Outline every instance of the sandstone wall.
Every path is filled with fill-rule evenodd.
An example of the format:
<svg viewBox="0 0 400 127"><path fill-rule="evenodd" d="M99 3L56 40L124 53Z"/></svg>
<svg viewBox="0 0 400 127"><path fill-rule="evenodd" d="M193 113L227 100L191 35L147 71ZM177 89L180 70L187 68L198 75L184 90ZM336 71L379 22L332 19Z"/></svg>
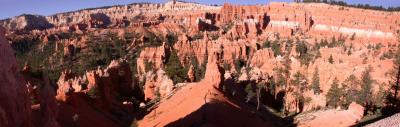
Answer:
<svg viewBox="0 0 400 127"><path fill-rule="evenodd" d="M14 127L12 126L21 127L31 127L30 114L31 114L30 107L30 101L28 97L28 92L23 78L18 69L16 58L14 56L14 52L6 39L5 41L4 34L5 34L4 29L0 27L0 87L0 126L5 127Z"/></svg>
<svg viewBox="0 0 400 127"><path fill-rule="evenodd" d="M399 28L400 24L398 20L400 19L400 13L396 12L391 12L377 11L353 8L317 3L308 4L300 3L281 3L271 3L270 5L266 6L272 23L269 24L269 27L288 27L293 30L300 29L307 32L308 31L310 35L317 36L334 36L338 37L341 33L345 36L350 36L354 34L358 37L364 38L369 40L374 39L384 41L394 41L395 37L395 33Z"/></svg>
<svg viewBox="0 0 400 127"><path fill-rule="evenodd" d="M202 30L206 27L211 28L216 25L215 29L228 22L234 21L237 26L236 31L245 35L239 37L252 38L266 33L279 33L283 36L305 35L313 37L323 38L338 37L341 35L345 37L349 37L353 35L361 42L370 41L391 42L395 42L395 33L400 27L400 12L389 12L360 9L317 3L289 3L273 2L268 5L245 5L245 6L226 4L222 6L211 6L192 3L170 1L164 4L158 4L142 3L119 6L106 7L94 9L87 9L71 12L57 14L45 17L41 16L21 16L0 21L0 24L12 30L19 29L25 29L29 30L50 28L53 24L57 30L65 30L64 26L70 26L66 29L79 29L96 28L99 24L98 18L93 17L94 14L102 14L112 22L113 26L146 26L157 25L161 23L170 23L182 25L188 28ZM138 20L131 24L130 20ZM100 20L101 23L105 20Z"/></svg>
<svg viewBox="0 0 400 127"><path fill-rule="evenodd" d="M219 14L217 17L217 21L224 23L232 21L244 21L244 26L249 30L241 30L246 33L256 33L258 29L272 33L279 33L283 36L293 36L299 34L304 34L312 37L325 38L337 37L341 36L350 38L354 33L356 38L362 41L376 41L391 42L395 41L395 33L400 27L400 12L391 12L377 11L353 8L317 3L290 3L272 2L271 4L267 5L239 6L227 4L223 5ZM251 24L256 24L256 27L250 27Z"/></svg>
<svg viewBox="0 0 400 127"><path fill-rule="evenodd" d="M46 19L46 17L37 15L24 15L20 16L14 17L13 18L0 21L0 26L2 26L9 30L32 30L36 29L41 30L53 27L53 24L50 24Z"/></svg>

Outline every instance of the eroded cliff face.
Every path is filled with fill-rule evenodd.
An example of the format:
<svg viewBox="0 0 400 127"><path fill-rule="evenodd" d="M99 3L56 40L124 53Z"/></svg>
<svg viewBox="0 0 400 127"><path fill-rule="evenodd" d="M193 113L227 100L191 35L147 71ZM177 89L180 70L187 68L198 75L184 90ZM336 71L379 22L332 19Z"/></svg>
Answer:
<svg viewBox="0 0 400 127"><path fill-rule="evenodd" d="M271 20L268 26L272 28L276 27L279 29L284 28L289 29L293 32L308 32L312 36L320 37L329 36L338 36L341 34L344 36L350 36L353 34L361 40L363 41L373 39L384 41L395 41L395 34L398 29L399 24L397 20L399 19L399 12L388 12L367 10L322 4L307 4L285 3L272 3L268 6L268 10Z"/></svg>
<svg viewBox="0 0 400 127"><path fill-rule="evenodd" d="M142 3L135 3L127 5L106 7L101 8L85 9L72 12L62 13L49 16L23 15L13 18L0 21L0 25L10 30L28 30L28 31L37 29L40 30L51 28L59 30L70 30L75 31L86 30L92 28L102 28L110 26L127 26L131 25L138 26L145 26L157 24L161 22L157 20L144 20L140 18L144 12L147 16L153 16L162 19L162 20L167 19L174 18L176 22L187 23L188 25L192 25L196 24L196 20L198 16L203 14L199 13L190 14L191 12L202 11L214 11L220 8L219 7L185 2L173 2L171 1L164 4ZM143 22L135 22L131 23L128 19L134 19ZM175 11L178 11L184 15L175 15ZM165 14L170 16L162 16ZM183 19L179 21L175 19ZM165 13L161 16L160 13Z"/></svg>
<svg viewBox="0 0 400 127"><path fill-rule="evenodd" d="M226 4L221 8L218 21L225 22L237 20L242 20L243 24L241 29L242 33L249 34L248 37L253 37L263 32L266 33L278 33L282 36L293 36L304 35L319 38L329 38L333 36L337 38L340 36L354 36L359 42L373 39L371 40L390 42L394 42L396 38L395 34L398 29L399 24L397 20L399 17L399 12L389 12L375 11L359 9L321 4L286 3L273 2L269 5L263 6L237 6ZM238 29L236 25L235 29Z"/></svg>
<svg viewBox="0 0 400 127"><path fill-rule="evenodd" d="M98 68L97 70L87 71L85 75L81 76L73 76L70 71L63 71L57 83L58 85L57 96L57 100L65 102L68 102L72 94L82 93L95 94L92 96L97 96L100 98L99 101L100 102L107 105L111 105L113 103L117 103L115 99L117 95L118 96L125 96L134 94L140 96L140 91L137 93L133 92L141 88L133 81L132 77L132 73L128 64L126 61L121 59L122 60L114 60L109 64L107 68L103 69ZM140 99L140 97L137 98Z"/></svg>
<svg viewBox="0 0 400 127"><path fill-rule="evenodd" d="M282 113L297 113L319 109L327 105L327 95L335 78L342 83L352 74L360 80L362 72L371 67L375 69L370 74L375 80L371 93L375 95L381 87L387 90L389 86L384 84L390 80L386 74L393 66L393 49L398 43L395 36L399 26L400 13L375 11L312 3L273 3L266 5L245 6L225 4L221 7L171 1L165 4L136 4L78 11L47 16L45 20L55 26L46 29L39 24L26 24L28 19L0 21L4 25L15 28L9 30L8 37L18 50L17 40L42 41L39 45L40 52L46 52L49 45L55 44L55 51L47 57L55 63L69 64L83 68L83 74L76 76L73 71L63 68L58 79L56 101L61 104L59 113L44 109L47 126L58 126L50 116L59 115L59 125L74 123L82 126L91 124L82 120L96 121L105 120L104 126L111 126L119 124L106 117L112 115L111 119L128 119L132 117L123 113L133 110L142 102L141 108L152 111L139 124L157 126L152 122L153 116L163 126L200 109L213 99L233 107L244 107L264 104L277 106ZM176 53L179 60L175 64L180 64L189 70L181 82L175 83L174 79L167 75L166 65L172 53ZM38 99L43 100L44 107L54 107L53 93L45 92ZM313 74L319 70L320 94L310 89ZM355 106L360 108L354 114L352 109L338 112L342 115L358 115L345 123L350 125L359 120L361 107ZM302 92L296 80L298 72L303 76L301 81L306 83L307 89ZM226 95L240 100L246 100L246 104L234 105ZM34 96L38 89L28 84L29 95ZM78 66L87 63L103 66L95 69L91 66ZM8 65L12 70L3 70L10 72L16 71L15 64ZM306 103L300 103L299 92L301 94ZM361 88L361 84L354 84L356 91ZM50 87L43 85L43 90L50 91ZM257 97L268 93L270 98ZM185 108L183 114L175 108ZM113 36L105 39L97 39L103 36ZM158 113L154 108L167 112ZM189 95L193 101L182 96ZM31 69L27 66L24 70L28 72ZM328 114L337 112L329 109ZM204 100L203 96L213 96ZM91 119L90 115L99 116ZM108 60L120 58L124 60ZM105 56L110 58L97 59ZM98 115L97 108L102 112ZM86 63L86 59L93 60ZM3 58L10 62L8 57ZM178 105L182 102L187 105ZM81 120L75 117L82 116ZM26 32L15 32L18 30ZM86 54L96 54L91 56Z"/></svg>
<svg viewBox="0 0 400 127"><path fill-rule="evenodd" d="M217 47L210 48L205 78L199 82L189 83L183 86L172 95L167 98L162 98L161 103L156 106L154 110L153 110L141 120L138 123L139 126L183 126L192 125L223 126L236 126L240 125L247 126L275 126L275 121L266 115L258 114L249 115L252 109L248 107L242 102L232 101L220 90L224 80L224 72L219 63L221 63L221 47L217 46ZM235 117L240 116L242 117Z"/></svg>
<svg viewBox="0 0 400 127"><path fill-rule="evenodd" d="M38 30L42 30L50 28L52 28L54 25L48 22L48 20L46 20L46 17L38 15L20 15L22 16L12 17L14 18L4 20L0 22L0 25L4 27L9 30L28 30L28 31L37 29Z"/></svg>
<svg viewBox="0 0 400 127"><path fill-rule="evenodd" d="M330 38L333 36L339 39L339 36L348 37L354 36L358 43L368 40L373 40L387 42L395 42L395 32L398 30L400 14L397 12L389 12L366 10L315 3L306 4L302 3L287 3L273 2L268 5L251 5L245 6L226 4L222 6L209 6L198 4L182 2L174 2L172 1L164 4L135 4L95 9L89 9L72 12L56 14L48 17L27 15L1 21L1 25L11 30L21 30L48 29L48 31L63 31L67 30L74 31L84 31L94 28L116 27L139 26L151 26L169 23L178 24L188 27L195 31L214 30L218 30L222 25L233 22L234 24L234 31L230 32L232 38L253 38L261 35L266 36L269 34L278 33L282 36L300 36L305 35L309 37L320 38Z"/></svg>
<svg viewBox="0 0 400 127"><path fill-rule="evenodd" d="M100 126L125 126L129 124L131 115L133 114L134 107L138 107L138 103L144 101L143 93L140 87L133 81L132 73L126 61L122 59L120 60L113 60L106 68L88 71L85 75L79 76L75 76L69 71L64 71L61 76L57 84L58 88L56 97L58 105L56 108L60 109L59 113L46 110L44 110L51 113L48 115L59 115L54 117L61 126L88 126L93 123L87 121L102 120ZM46 101L48 102L45 106L54 106L51 99ZM50 122L50 125L55 124ZM120 115L115 115L116 113Z"/></svg>
<svg viewBox="0 0 400 127"><path fill-rule="evenodd" d="M165 73L165 71L161 70L147 72L147 73L145 76L145 82L143 90L144 92L145 97L145 101L149 101L157 98L159 99L167 96L170 95L175 88L175 84L173 82Z"/></svg>
<svg viewBox="0 0 400 127"><path fill-rule="evenodd" d="M28 93L26 85L25 87L25 82L21 74L20 74L16 60L14 56L14 52L11 47L9 43L5 40L4 36L5 32L3 28L0 27L0 67L1 65L0 72L1 73L0 80L0 97L2 101L0 103L0 126L9 127L15 126L24 127L31 127L30 106L30 101L28 98Z"/></svg>
<svg viewBox="0 0 400 127"><path fill-rule="evenodd" d="M159 47L148 47L144 49L143 50L140 54L140 55L137 61L137 69L139 74L142 74L147 73L145 72L150 70L145 70L151 68L156 70L164 67L164 65L170 52L171 52L169 46L164 43L163 44L163 45ZM146 67L147 65L147 69Z"/></svg>

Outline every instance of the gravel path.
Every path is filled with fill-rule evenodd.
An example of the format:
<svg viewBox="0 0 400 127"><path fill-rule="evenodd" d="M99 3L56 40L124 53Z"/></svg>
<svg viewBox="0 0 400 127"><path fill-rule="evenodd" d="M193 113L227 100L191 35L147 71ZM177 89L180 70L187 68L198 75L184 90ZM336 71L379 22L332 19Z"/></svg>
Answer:
<svg viewBox="0 0 400 127"><path fill-rule="evenodd" d="M400 127L400 113L398 113L396 114L386 118L373 123L367 125L366 127Z"/></svg>

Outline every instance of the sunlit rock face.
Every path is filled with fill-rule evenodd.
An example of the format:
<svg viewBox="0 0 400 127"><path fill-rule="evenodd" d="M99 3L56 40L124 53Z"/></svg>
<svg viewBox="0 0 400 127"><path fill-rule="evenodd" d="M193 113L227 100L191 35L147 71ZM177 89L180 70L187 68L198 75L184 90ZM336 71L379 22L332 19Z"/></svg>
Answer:
<svg viewBox="0 0 400 127"><path fill-rule="evenodd" d="M354 34L357 40L362 41L368 40L387 41L395 41L395 33L398 28L399 22L397 21L400 17L398 12L390 12L375 11L313 3L306 4L302 3L287 3L273 2L268 5L239 5L225 4L222 6L211 6L186 2L172 1L163 4L154 4L148 3L134 4L96 9L90 9L52 15L48 16L24 15L13 18L0 21L0 24L10 30L41 30L46 29L79 31L83 31L94 28L118 27L135 26L150 26L168 23L180 24L192 28L196 31L213 30L218 30L222 24L233 22L238 27L236 31L243 35L241 37L253 38L269 32L279 32L281 36L293 36L301 33L320 38L324 38L334 36L351 36ZM128 19L139 19L134 22L128 21ZM141 16L150 18L137 18Z"/></svg>
<svg viewBox="0 0 400 127"><path fill-rule="evenodd" d="M9 19L7 19L0 21L0 26L2 26L9 30L29 30L27 31L34 30L42 30L46 29L51 28L54 26L53 24L49 23L46 17L38 15L22 15Z"/></svg>
<svg viewBox="0 0 400 127"><path fill-rule="evenodd" d="M165 73L166 72L162 70L158 70L156 71L151 71L146 74L146 80L144 85L144 89L145 100L148 101L158 98L162 98L168 96L166 95L170 95L175 87L174 83L173 82Z"/></svg>
<svg viewBox="0 0 400 127"><path fill-rule="evenodd" d="M397 12L392 13L380 11L376 11L352 8L315 3L315 4L282 3L274 2L267 7L271 21L269 26L272 30L287 29L293 33L299 30L303 31L307 31L310 35L318 37L331 36L350 36L354 34L361 40L371 40L392 41L396 38L394 35L397 29L398 23L395 19L399 19L399 13Z"/></svg>
<svg viewBox="0 0 400 127"><path fill-rule="evenodd" d="M368 10L316 3L289 3L273 2L267 5L241 5L225 4L221 6L205 5L187 2L170 1L164 4L142 3L82 10L57 14L49 16L39 16L25 15L0 21L0 25L6 27L8 40L19 40L38 41L38 52L43 53L51 52L43 62L52 61L33 69L27 64L21 73L28 73L42 69L61 71L54 83L48 83L39 88L32 82L27 83L27 90L21 84L25 83L19 75L13 52L9 45L13 43L16 48L30 45L17 45L17 41L7 41L2 37L0 41L0 72L5 76L0 76L0 101L0 126L18 125L29 126L29 117L21 114L29 114L29 102L25 94L35 97L41 104L32 106L42 108L43 126L64 126L73 120L91 119L86 111L100 117L93 116L93 121L107 121L113 124L103 124L110 126L122 119L129 121L138 115L145 118L139 122L145 125L158 126L152 120L159 121L161 126L165 126L208 106L209 102L216 101L244 112L238 118L240 122L254 120L257 111L249 110L261 103L255 96L251 97L251 93L268 93L271 100L260 100L265 105L285 105L278 110L285 114L310 112L309 116L327 116L326 118L307 121L308 116L298 118L300 126L312 126L323 125L326 120L338 118L338 121L329 121L331 126L353 125L363 117L364 107L353 102L348 106L321 111L320 108L327 108L328 99L327 95L335 78L340 82L338 87L344 87L343 83L351 75L361 80L362 73L370 67L374 68L370 75L375 79L370 92L376 95L381 86L386 91L389 87L386 83L390 80L387 75L393 65L392 58L397 44L396 33L400 28L400 13ZM176 53L179 62L173 61L189 70L182 77L182 82L175 82L175 78L168 76L166 66L172 53ZM318 72L320 93L316 94L310 89L314 72ZM306 82L307 89L300 92L299 83L295 82L296 73L302 74L302 83ZM345 41L339 46L321 45L322 40L332 42L340 39ZM361 83L356 83L350 86L361 90ZM307 103L300 103L299 92L302 98ZM78 108L82 114L74 115ZM1 36L5 34L6 30L0 30ZM91 125L83 121L80 125ZM218 111L217 116L225 114ZM304 48L299 44L305 42ZM260 90L254 87L265 87ZM228 122L220 125L230 125ZM68 110L68 106L75 107Z"/></svg>

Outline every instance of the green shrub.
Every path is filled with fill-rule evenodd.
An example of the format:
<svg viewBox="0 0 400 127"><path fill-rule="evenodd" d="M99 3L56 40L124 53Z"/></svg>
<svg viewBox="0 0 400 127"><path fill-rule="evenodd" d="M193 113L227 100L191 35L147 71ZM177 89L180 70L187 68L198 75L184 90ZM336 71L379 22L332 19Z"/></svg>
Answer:
<svg viewBox="0 0 400 127"><path fill-rule="evenodd" d="M206 69L207 59L208 58L205 58L203 63L201 64L200 65L197 59L198 58L193 57L191 60L191 63L194 68L195 81L197 81L195 82L199 81L204 78Z"/></svg>
<svg viewBox="0 0 400 127"><path fill-rule="evenodd" d="M268 39L264 41L266 42L263 43L263 48L270 48L271 46L271 41L269 41Z"/></svg>
<svg viewBox="0 0 400 127"><path fill-rule="evenodd" d="M376 44L374 48L375 50L379 50L383 47L384 47L382 43L377 43L379 44Z"/></svg>
<svg viewBox="0 0 400 127"><path fill-rule="evenodd" d="M227 23L222 25L221 28L222 28L224 32L228 32L234 25L235 24L231 21Z"/></svg>
<svg viewBox="0 0 400 127"><path fill-rule="evenodd" d="M368 60L368 57L364 57L362 64L363 62L363 64L367 64Z"/></svg>
<svg viewBox="0 0 400 127"><path fill-rule="evenodd" d="M188 69L181 65L179 58L175 50L172 50L172 51L165 66L166 68L166 74L172 79L174 83L184 82L187 78L187 75Z"/></svg>
<svg viewBox="0 0 400 127"><path fill-rule="evenodd" d="M267 85L267 91L268 91L270 95L275 95L276 91L275 88L276 90L276 84L274 80L268 80Z"/></svg>
<svg viewBox="0 0 400 127"><path fill-rule="evenodd" d="M144 62L145 66L145 72L149 72L149 71L153 70L154 66L154 63L150 61L146 61Z"/></svg>
<svg viewBox="0 0 400 127"><path fill-rule="evenodd" d="M352 54L351 49L348 49L347 54L349 56Z"/></svg>
<svg viewBox="0 0 400 127"><path fill-rule="evenodd" d="M246 56L249 56L250 57L251 48L248 46L244 47L246 48Z"/></svg>
<svg viewBox="0 0 400 127"><path fill-rule="evenodd" d="M242 66L243 68L246 64L246 61L242 59L236 59L234 62L236 71L240 73Z"/></svg>
<svg viewBox="0 0 400 127"><path fill-rule="evenodd" d="M281 67L275 67L274 69L273 67L274 75L275 79L274 77L274 83L278 86L280 87L286 85L286 79L285 74L284 76L285 70Z"/></svg>
<svg viewBox="0 0 400 127"><path fill-rule="evenodd" d="M247 84L245 88L245 92L247 93L246 102L247 104L255 95L256 97L256 94L255 89L257 88L254 88L252 84Z"/></svg>
<svg viewBox="0 0 400 127"><path fill-rule="evenodd" d="M210 40L217 40L220 36L220 35L216 33L212 33L210 35L209 33L209 37L212 39ZM204 38L204 37L203 36L203 38Z"/></svg>
<svg viewBox="0 0 400 127"><path fill-rule="evenodd" d="M323 57L321 55L321 53L319 49L316 49L315 58L316 59Z"/></svg>
<svg viewBox="0 0 400 127"><path fill-rule="evenodd" d="M106 34L98 36L92 35L90 35L88 40L86 49L80 53L78 52L76 56L70 59L77 59L73 61L69 61L73 66L71 67L73 72L76 72L77 74L81 74L85 73L86 70L91 70L95 69L99 66L103 68L107 66L113 60L115 60L123 57L127 55L128 53L129 52L125 49L127 48L127 44L121 39L119 39L115 33L106 33ZM80 63L78 64L74 63L76 62Z"/></svg>
<svg viewBox="0 0 400 127"><path fill-rule="evenodd" d="M192 36L193 41L194 40L203 39L204 38L204 34L203 33L199 31L199 32Z"/></svg>
<svg viewBox="0 0 400 127"><path fill-rule="evenodd" d="M230 64L226 63L225 62L223 66L224 70L231 70L231 68L232 68Z"/></svg>
<svg viewBox="0 0 400 127"><path fill-rule="evenodd" d="M305 42L301 41L298 41L296 47L296 52L301 55L299 56L301 57L307 54L308 48Z"/></svg>
<svg viewBox="0 0 400 127"><path fill-rule="evenodd" d="M87 95L91 98L96 99L98 96L98 91L96 87L92 87L92 89L91 87L87 93Z"/></svg>
<svg viewBox="0 0 400 127"><path fill-rule="evenodd" d="M367 49L372 49L374 46L370 44L368 44Z"/></svg>
<svg viewBox="0 0 400 127"><path fill-rule="evenodd" d="M330 57L328 59L329 63L333 64L334 62L332 55L330 55Z"/></svg>
<svg viewBox="0 0 400 127"><path fill-rule="evenodd" d="M307 66L311 63L309 62L314 62L314 58L313 54L309 53L307 53L305 54L300 57L300 61L301 65L305 65Z"/></svg>
<svg viewBox="0 0 400 127"><path fill-rule="evenodd" d="M168 45L172 46L178 41L178 37L175 33L169 32L166 36Z"/></svg>
<svg viewBox="0 0 400 127"><path fill-rule="evenodd" d="M350 39L350 40L354 41L352 40L355 40L356 33L353 33Z"/></svg>
<svg viewBox="0 0 400 127"><path fill-rule="evenodd" d="M279 55L282 55L281 46L279 43L279 40L274 40L276 41L273 41L271 46L272 50L274 53L274 55L275 57Z"/></svg>
<svg viewBox="0 0 400 127"><path fill-rule="evenodd" d="M383 83L379 85L379 89L378 91L373 97L372 103L379 108L383 108L387 102L386 103L386 98L389 94L390 93L386 90L385 90L384 86L387 86L386 83Z"/></svg>

